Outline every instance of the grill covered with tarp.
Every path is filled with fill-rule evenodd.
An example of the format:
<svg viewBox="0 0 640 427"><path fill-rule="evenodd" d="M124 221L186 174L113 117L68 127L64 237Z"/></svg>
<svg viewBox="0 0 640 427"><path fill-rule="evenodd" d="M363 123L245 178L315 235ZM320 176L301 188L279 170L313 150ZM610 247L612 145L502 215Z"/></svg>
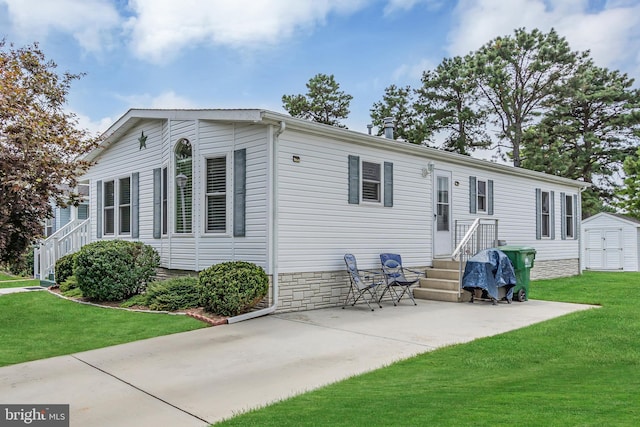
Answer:
<svg viewBox="0 0 640 427"><path fill-rule="evenodd" d="M475 255L468 260L466 264L462 280L462 288L472 294L472 303L476 291L481 289L483 297L490 298L495 304L497 300L504 298L510 303L513 297L513 289L516 284L516 279L514 269L510 260L505 253L497 249L492 248L484 250Z"/></svg>

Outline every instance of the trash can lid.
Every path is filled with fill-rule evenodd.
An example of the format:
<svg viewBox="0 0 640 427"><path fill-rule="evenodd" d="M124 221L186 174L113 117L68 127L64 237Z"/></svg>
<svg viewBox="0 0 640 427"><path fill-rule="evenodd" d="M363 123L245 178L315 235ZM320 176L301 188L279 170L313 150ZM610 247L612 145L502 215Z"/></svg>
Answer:
<svg viewBox="0 0 640 427"><path fill-rule="evenodd" d="M536 252L535 248L531 247L523 246L509 245L505 245L507 246L499 246L496 248L502 251L508 251L527 252L531 252L535 253Z"/></svg>

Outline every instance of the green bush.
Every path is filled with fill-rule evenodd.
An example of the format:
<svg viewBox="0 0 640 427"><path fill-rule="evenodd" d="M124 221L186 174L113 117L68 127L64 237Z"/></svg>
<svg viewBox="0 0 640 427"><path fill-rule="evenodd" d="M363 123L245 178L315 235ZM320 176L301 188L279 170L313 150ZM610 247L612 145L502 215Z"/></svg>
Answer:
<svg viewBox="0 0 640 427"><path fill-rule="evenodd" d="M146 294L138 294L131 297L120 304L120 307L125 308L129 308L135 306L147 306L147 299ZM154 282L150 282L149 286L153 284Z"/></svg>
<svg viewBox="0 0 640 427"><path fill-rule="evenodd" d="M5 270L9 272L14 275L22 277L33 277L34 271L34 248L29 248L22 254L16 258L8 261L4 263L0 263L0 269Z"/></svg>
<svg viewBox="0 0 640 427"><path fill-rule="evenodd" d="M59 285L60 292L64 294L69 291L73 289L77 289L78 287L77 280L76 276L71 275L73 276L70 276L63 282Z"/></svg>
<svg viewBox="0 0 640 427"><path fill-rule="evenodd" d="M177 277L149 284L145 295L147 300L147 305L153 310L172 311L197 307L200 305L200 288L198 278L194 277Z"/></svg>
<svg viewBox="0 0 640 427"><path fill-rule="evenodd" d="M74 274L74 264L77 253L78 252L66 255L58 259L55 264L55 282L60 285L67 280L67 279Z"/></svg>
<svg viewBox="0 0 640 427"><path fill-rule="evenodd" d="M241 261L219 263L202 271L199 275L199 281L201 288L201 303L207 311L226 316L234 316L246 312L264 298L268 290L268 277L262 268L252 263Z"/></svg>
<svg viewBox="0 0 640 427"><path fill-rule="evenodd" d="M147 283L153 279L156 269L159 265L159 256L153 248L140 242L132 242L120 240L101 240L84 246L77 254L75 273L80 288L84 296L99 301L121 301L145 290Z"/></svg>

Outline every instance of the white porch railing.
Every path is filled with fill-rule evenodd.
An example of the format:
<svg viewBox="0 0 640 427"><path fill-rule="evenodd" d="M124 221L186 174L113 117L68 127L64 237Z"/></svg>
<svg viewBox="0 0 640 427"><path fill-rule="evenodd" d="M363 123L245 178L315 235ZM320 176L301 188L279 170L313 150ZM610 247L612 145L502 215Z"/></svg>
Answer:
<svg viewBox="0 0 640 427"><path fill-rule="evenodd" d="M58 259L68 254L76 252L83 246L90 242L90 220L75 220L70 222L43 241L34 249L34 277L44 280L53 280L53 276L55 268L55 264Z"/></svg>
<svg viewBox="0 0 640 427"><path fill-rule="evenodd" d="M463 267L467 260L482 250L498 246L499 245L498 236L498 219L493 219L477 218L473 221L455 220L454 241L456 247L452 254L452 259L459 261L459 280L458 293L461 294L461 290L463 271Z"/></svg>

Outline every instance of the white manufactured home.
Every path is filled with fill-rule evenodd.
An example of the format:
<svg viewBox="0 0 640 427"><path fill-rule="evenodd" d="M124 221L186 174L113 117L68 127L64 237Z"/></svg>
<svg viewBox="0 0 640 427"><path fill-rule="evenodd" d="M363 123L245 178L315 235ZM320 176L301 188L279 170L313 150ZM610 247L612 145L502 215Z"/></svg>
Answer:
<svg viewBox="0 0 640 427"><path fill-rule="evenodd" d="M344 253L355 254L360 268L379 268L379 253L400 253L407 267L431 267L437 259L449 259L473 224L479 234L463 251L472 256L473 245L494 246L500 239L508 244L535 247L537 254L532 279L572 275L580 273L580 204L585 183L495 163L390 139L324 125L265 110L140 110L130 110L108 130L102 143L88 158L95 163L81 180L89 189L89 219L74 219L48 241L56 256L45 256L46 240L42 247L38 269L42 278L48 274L52 258L95 239L136 239L157 248L166 271L197 271L227 260L245 260L262 266L271 278L273 292L270 303L279 310L298 310L340 305L349 288L343 260Z"/></svg>
<svg viewBox="0 0 640 427"><path fill-rule="evenodd" d="M593 270L626 271L640 271L640 221L631 217L610 213L599 213L582 221L584 269Z"/></svg>

